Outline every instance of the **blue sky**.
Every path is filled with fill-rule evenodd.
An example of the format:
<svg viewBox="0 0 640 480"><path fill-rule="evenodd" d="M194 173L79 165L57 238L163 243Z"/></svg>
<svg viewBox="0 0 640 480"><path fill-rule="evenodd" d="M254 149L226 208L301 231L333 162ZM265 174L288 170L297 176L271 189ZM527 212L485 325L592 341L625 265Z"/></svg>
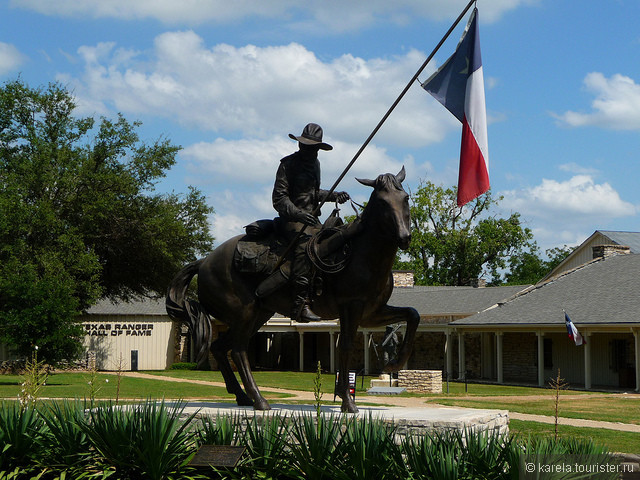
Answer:
<svg viewBox="0 0 640 480"><path fill-rule="evenodd" d="M279 159L297 149L287 133L299 134L307 122L319 122L334 150L320 153L324 187L328 189L466 4L467 0L270 1L184 0L0 0L0 82L21 78L34 88L56 80L75 93L80 116L113 116L120 111L129 121L142 120L141 137L150 142L163 135L182 147L177 164L158 187L162 191L187 192L187 184L200 187L217 213L210 219L217 244L237 233L252 219L273 217L271 190ZM581 242L596 229L638 231L640 152L640 3L636 0L478 0L488 122L490 178L494 195L503 195L499 215L519 211L542 249ZM355 176L373 178L379 174L407 169L406 187L414 190L422 179L448 186L456 183L461 125L416 83L340 185L359 201L367 199L370 190L353 181ZM466 22L465 18L419 79L424 81L454 50Z"/></svg>

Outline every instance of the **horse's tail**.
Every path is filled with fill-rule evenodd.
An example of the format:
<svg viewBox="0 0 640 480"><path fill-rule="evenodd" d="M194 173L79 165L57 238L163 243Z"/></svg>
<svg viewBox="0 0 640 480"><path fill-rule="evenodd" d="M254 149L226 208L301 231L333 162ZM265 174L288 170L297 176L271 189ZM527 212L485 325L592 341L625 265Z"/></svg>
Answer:
<svg viewBox="0 0 640 480"><path fill-rule="evenodd" d="M186 298L186 293L192 279L196 275L204 259L200 259L185 266L174 278L168 288L166 299L166 309L168 314L173 320L183 322L188 325L194 344L195 358L198 369L208 369L208 355L212 339L212 330L210 317L196 300Z"/></svg>

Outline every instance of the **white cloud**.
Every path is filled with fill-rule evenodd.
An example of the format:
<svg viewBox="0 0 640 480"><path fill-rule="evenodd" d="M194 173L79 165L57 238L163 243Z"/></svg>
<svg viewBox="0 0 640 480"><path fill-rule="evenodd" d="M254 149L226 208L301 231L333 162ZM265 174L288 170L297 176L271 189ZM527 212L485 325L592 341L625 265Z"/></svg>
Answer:
<svg viewBox="0 0 640 480"><path fill-rule="evenodd" d="M594 72L588 74L585 78L584 83L586 90L596 95L591 105L594 110L590 113L584 113L569 111L557 116L560 121L572 127L593 126L622 130L635 130L640 129L640 87L632 78L619 74L606 78L602 73Z"/></svg>
<svg viewBox="0 0 640 480"><path fill-rule="evenodd" d="M15 71L25 62L25 58L15 46L11 44L0 42L0 75L3 75Z"/></svg>
<svg viewBox="0 0 640 480"><path fill-rule="evenodd" d="M525 226L531 228L536 241L543 251L549 248L565 245L574 246L580 243L597 229L608 228L616 218L635 216L640 212L640 206L624 201L613 187L608 183L596 183L592 175L581 174L564 181L544 179L539 185L519 190L500 192L504 197L499 207L506 216L515 211L519 212Z"/></svg>
<svg viewBox="0 0 640 480"><path fill-rule="evenodd" d="M557 166L561 171L565 171L570 173L577 174L595 175L599 173L597 169L590 167L586 167L573 162L562 164Z"/></svg>
<svg viewBox="0 0 640 480"><path fill-rule="evenodd" d="M547 179L543 179L540 185L519 191L511 191L503 192L505 205L521 213L526 217L544 218L547 222L567 224L583 222L586 217L590 222L638 214L638 207L621 199L617 191L609 183L596 184L591 175L577 175L566 181L559 181Z"/></svg>
<svg viewBox="0 0 640 480"><path fill-rule="evenodd" d="M267 2L260 0L135 0L55 0L10 0L13 6L32 10L47 15L100 18L113 18L127 20L151 18L169 25L194 25L234 21L255 17L275 19L286 18L293 28L305 28L308 33L310 25L318 31L352 31L374 25L378 18L390 19L396 23L403 24L423 18L441 21L455 18L467 3L467 0L397 0L393 2L386 0L368 0L364 9L362 2L347 2L340 0L329 0L321 2L302 2L295 0L272 0ZM520 6L537 4L540 0L492 0L482 4L482 19L490 22L499 19L503 14Z"/></svg>
<svg viewBox="0 0 640 480"><path fill-rule="evenodd" d="M90 105L89 114L111 108L127 114L149 114L170 119L188 127L195 127L220 133L242 133L244 137L265 138L298 128L311 121L324 125L328 140L361 141L366 138L424 59L424 54L413 50L400 57L366 60L348 55L327 61L320 60L315 54L299 44L269 47L217 45L210 48L192 31L167 33L157 36L153 52L141 52L119 48L112 42L82 47L77 51L86 66L82 78L74 80L64 77L66 84L73 83L80 106ZM390 144L417 147L441 141L447 132L460 127L453 117L419 87L410 90L376 137Z"/></svg>

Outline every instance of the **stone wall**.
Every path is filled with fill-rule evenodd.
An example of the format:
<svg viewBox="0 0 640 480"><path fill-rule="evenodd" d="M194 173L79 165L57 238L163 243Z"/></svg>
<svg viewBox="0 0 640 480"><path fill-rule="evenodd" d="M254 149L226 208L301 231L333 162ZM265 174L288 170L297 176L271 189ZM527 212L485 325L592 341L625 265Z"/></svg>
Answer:
<svg viewBox="0 0 640 480"><path fill-rule="evenodd" d="M398 387L406 388L409 392L432 393L442 393L442 372L439 370L400 370L398 373Z"/></svg>
<svg viewBox="0 0 640 480"><path fill-rule="evenodd" d="M392 273L393 277L394 287L400 287L409 288L413 287L415 283L413 271L393 271Z"/></svg>

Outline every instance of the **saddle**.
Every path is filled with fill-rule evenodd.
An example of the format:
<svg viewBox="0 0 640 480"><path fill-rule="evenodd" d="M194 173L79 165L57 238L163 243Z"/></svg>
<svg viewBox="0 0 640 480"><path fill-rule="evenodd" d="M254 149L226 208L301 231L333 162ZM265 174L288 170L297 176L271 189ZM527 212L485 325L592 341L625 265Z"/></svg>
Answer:
<svg viewBox="0 0 640 480"><path fill-rule="evenodd" d="M264 275L269 275L257 288L256 295L260 298L266 297L289 282L291 267L291 260L287 259L278 266L278 262L288 247L288 243L278 232L279 218L258 220L244 227L246 234L237 244L233 257L234 268L239 272L247 274ZM350 242L342 240L341 229L343 223L336 209L323 225L322 229L309 240L306 249L309 260L313 266L313 277L318 280L317 272L332 273L337 273L345 267L350 254Z"/></svg>

